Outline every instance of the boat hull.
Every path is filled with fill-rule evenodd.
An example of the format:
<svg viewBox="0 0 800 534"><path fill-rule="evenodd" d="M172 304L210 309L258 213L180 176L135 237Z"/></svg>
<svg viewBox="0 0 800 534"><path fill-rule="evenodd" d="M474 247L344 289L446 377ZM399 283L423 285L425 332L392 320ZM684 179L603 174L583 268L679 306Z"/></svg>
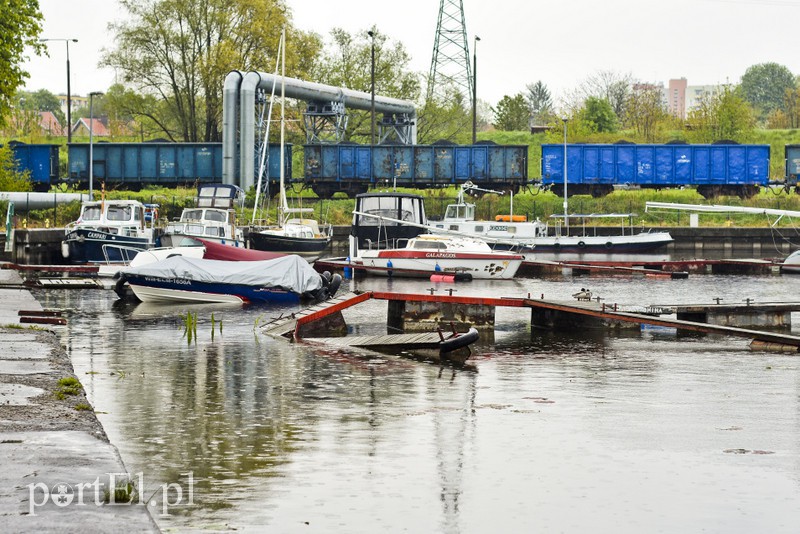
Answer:
<svg viewBox="0 0 800 534"><path fill-rule="evenodd" d="M510 279L514 277L522 263L524 257L517 255L495 254L474 254L421 252L404 250L386 250L370 254L366 250L361 257L353 261L355 265L360 267L368 273L385 276L429 277L434 274L468 274L474 279Z"/></svg>
<svg viewBox="0 0 800 534"><path fill-rule="evenodd" d="M250 244L250 248L255 250L285 254L296 254L304 258L310 263L319 259L324 252L328 247L331 241L331 237L311 238L306 238L285 236L256 232L251 232L248 237Z"/></svg>
<svg viewBox="0 0 800 534"><path fill-rule="evenodd" d="M190 280L177 278L167 279L144 276L126 275L125 279L136 297L143 302L150 302L173 303L179 302L236 303L259 302L266 303L300 303L300 295L283 289L258 287L236 284L224 284L202 283Z"/></svg>
<svg viewBox="0 0 800 534"><path fill-rule="evenodd" d="M128 263L140 250L145 250L154 246L154 242L150 238L125 236L91 229L76 228L67 234L63 243L65 256L73 264L92 263Z"/></svg>
<svg viewBox="0 0 800 534"><path fill-rule="evenodd" d="M522 243L517 246L509 244L497 244L494 249L501 250L512 250L535 254L540 252L555 253L563 252L576 253L603 253L607 254L620 253L637 253L654 251L665 246L674 240L668 232L654 232L622 236L545 237L541 237L531 241Z"/></svg>

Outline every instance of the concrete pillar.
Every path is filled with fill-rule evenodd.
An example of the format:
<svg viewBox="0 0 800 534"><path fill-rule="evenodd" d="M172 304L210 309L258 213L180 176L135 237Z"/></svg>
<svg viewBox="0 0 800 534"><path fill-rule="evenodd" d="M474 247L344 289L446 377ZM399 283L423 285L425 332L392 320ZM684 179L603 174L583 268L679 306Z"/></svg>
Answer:
<svg viewBox="0 0 800 534"><path fill-rule="evenodd" d="M493 306L439 302L389 300L388 304L387 325L392 332L411 332L430 331L440 328L448 331L452 322L457 330L462 331L472 326L478 329L493 329L495 322L495 310Z"/></svg>

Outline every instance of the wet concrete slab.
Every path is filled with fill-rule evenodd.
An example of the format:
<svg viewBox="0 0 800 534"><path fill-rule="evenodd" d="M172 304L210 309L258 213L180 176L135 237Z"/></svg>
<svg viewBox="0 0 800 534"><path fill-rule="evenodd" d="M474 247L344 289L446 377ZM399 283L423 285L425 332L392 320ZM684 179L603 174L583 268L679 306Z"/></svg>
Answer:
<svg viewBox="0 0 800 534"><path fill-rule="evenodd" d="M4 374L11 375L27 375L44 373L48 373L54 370L48 362L36 360L24 360L12 361L2 359L4 360L0 360L0 368Z"/></svg>
<svg viewBox="0 0 800 534"><path fill-rule="evenodd" d="M2 347L2 360L18 360L47 359L50 352L50 346L34 341L4 341L0 340L0 344ZM0 365L0 373L5 372Z"/></svg>
<svg viewBox="0 0 800 534"><path fill-rule="evenodd" d="M17 406L23 406L30 405L32 398L46 393L43 389L14 383L0 383L0 405Z"/></svg>
<svg viewBox="0 0 800 534"><path fill-rule="evenodd" d="M10 532L74 531L99 532L158 532L157 528L145 506L135 499L129 504L109 505L106 491L109 486L109 474L124 472L116 449L101 436L79 431L56 431L52 432L0 432L0 449L5 465L0 486L0 513L3 517L3 531Z"/></svg>

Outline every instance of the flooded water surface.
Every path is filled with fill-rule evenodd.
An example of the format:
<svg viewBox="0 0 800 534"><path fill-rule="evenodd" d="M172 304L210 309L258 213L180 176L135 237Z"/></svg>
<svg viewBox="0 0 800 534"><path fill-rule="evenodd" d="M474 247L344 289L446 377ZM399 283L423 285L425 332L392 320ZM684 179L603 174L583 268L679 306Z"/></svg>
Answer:
<svg viewBox="0 0 800 534"><path fill-rule="evenodd" d="M499 308L495 332L484 334L473 348L473 370L456 369L354 349L343 350L292 343L263 335L260 328L268 319L299 308L121 305L112 291L72 290L35 293L44 307L70 309L61 337L103 425L131 473L141 473L148 498L163 484L174 483L193 498L190 504L152 510L160 527L179 531L328 532L433 532L456 533L515 532L796 532L800 514L800 359L797 355L751 351L746 339L678 334L671 330L550 332L531 329L529 310ZM457 295L533 296L565 300L585 286L608 301L631 305L722 302L798 300L795 277L707 276L678 280L655 280L636 277L523 279L453 285ZM374 301L344 312L352 332L385 332L386 303ZM431 282L366 279L350 283L351 288L423 293ZM197 313L197 339L186 340L183 314Z"/></svg>

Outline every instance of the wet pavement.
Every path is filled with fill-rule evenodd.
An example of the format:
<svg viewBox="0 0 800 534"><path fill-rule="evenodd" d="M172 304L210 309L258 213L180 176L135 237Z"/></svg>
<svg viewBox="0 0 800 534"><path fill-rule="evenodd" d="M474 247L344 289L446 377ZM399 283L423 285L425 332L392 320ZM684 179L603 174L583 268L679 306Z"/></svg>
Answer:
<svg viewBox="0 0 800 534"><path fill-rule="evenodd" d="M41 306L27 290L0 288L0 456L3 468L0 474L0 512L4 532L117 532L121 529L134 532L157 532L158 528L144 505L109 506L104 489L109 487L109 474L126 472L117 449L110 443L75 376L68 356L54 332L19 324L19 310L40 310ZM0 270L0 284L18 284L22 281L14 271Z"/></svg>

